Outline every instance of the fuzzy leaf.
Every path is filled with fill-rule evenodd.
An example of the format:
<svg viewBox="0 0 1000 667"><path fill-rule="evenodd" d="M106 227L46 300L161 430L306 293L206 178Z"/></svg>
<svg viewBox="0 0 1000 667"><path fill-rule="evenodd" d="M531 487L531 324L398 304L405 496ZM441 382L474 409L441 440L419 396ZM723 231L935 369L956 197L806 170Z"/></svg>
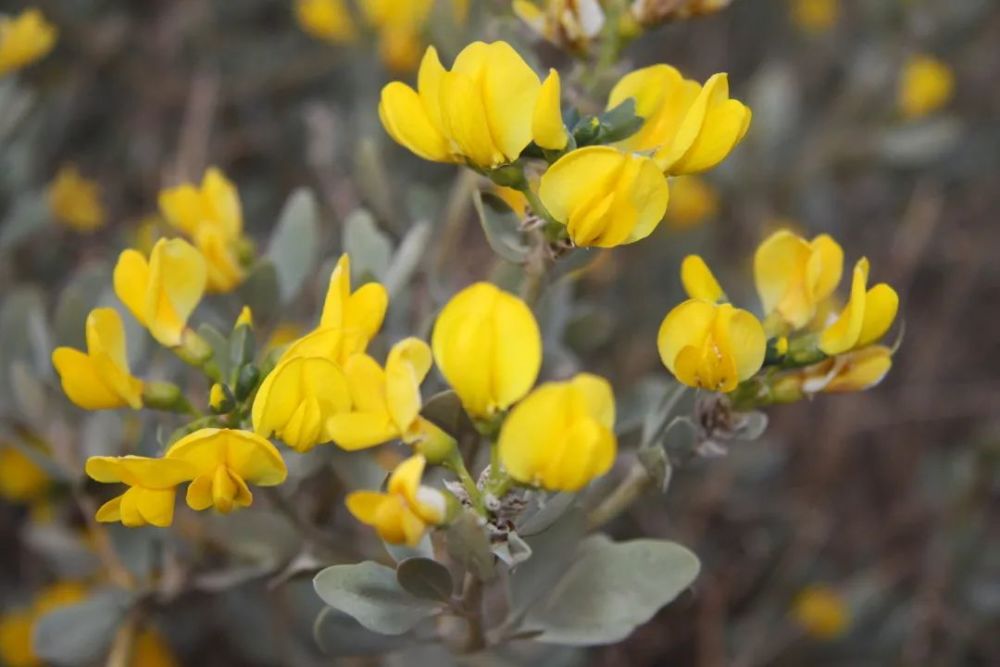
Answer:
<svg viewBox="0 0 1000 667"><path fill-rule="evenodd" d="M452 594L454 585L450 571L443 565L431 559L417 557L404 560L398 564L396 571L397 580L401 587L414 596L430 600L443 601L449 600Z"/></svg>
<svg viewBox="0 0 1000 667"><path fill-rule="evenodd" d="M515 263L523 263L527 257L531 247L525 242L520 226L520 220L513 210L502 199L491 193L484 193L476 190L473 201L488 243L497 255L506 260Z"/></svg>
<svg viewBox="0 0 1000 667"><path fill-rule="evenodd" d="M107 650L118 627L132 600L131 594L119 589L108 589L98 592L78 603L57 608L42 617L36 625L33 637L34 652L45 661L57 665L89 665L102 658Z"/></svg>
<svg viewBox="0 0 1000 667"><path fill-rule="evenodd" d="M315 196L310 189L300 188L293 192L286 201L271 239L268 254L274 265L282 302L287 302L296 296L307 277L313 273L318 258L319 208Z"/></svg>
<svg viewBox="0 0 1000 667"><path fill-rule="evenodd" d="M356 564L330 566L318 573L314 579L314 587L320 598L328 605L351 616L367 629L387 635L400 635L410 630L422 620L440 610L441 605L413 596L402 588L396 578L396 572L391 568L369 561Z"/></svg>
<svg viewBox="0 0 1000 667"><path fill-rule="evenodd" d="M356 285L370 279L383 280L388 272L392 256L392 241L377 225L373 216L367 210L359 209L349 215L344 224L343 249L351 257L352 280Z"/></svg>

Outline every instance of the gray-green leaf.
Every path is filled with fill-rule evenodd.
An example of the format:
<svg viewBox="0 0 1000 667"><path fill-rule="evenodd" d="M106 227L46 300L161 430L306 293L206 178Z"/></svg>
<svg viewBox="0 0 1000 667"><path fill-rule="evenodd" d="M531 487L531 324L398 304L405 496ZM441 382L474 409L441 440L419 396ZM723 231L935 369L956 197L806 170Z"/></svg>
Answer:
<svg viewBox="0 0 1000 667"><path fill-rule="evenodd" d="M301 288L305 280L314 270L318 257L318 235L319 208L314 193L304 187L293 192L285 203L272 236L268 254L275 268L282 301L287 302L294 298Z"/></svg>
<svg viewBox="0 0 1000 667"><path fill-rule="evenodd" d="M646 539L615 543L601 535L593 535L582 542L571 565L552 590L529 610L524 624L525 628L542 630L539 641L571 645L597 645L614 643L627 637L635 627L647 621L661 608L673 600L695 580L700 568L699 560L685 547L669 541Z"/></svg>
<svg viewBox="0 0 1000 667"><path fill-rule="evenodd" d="M515 263L523 263L530 252L530 246L525 242L523 233L520 226L520 220L514 212L502 199L491 193L486 193L476 190L474 194L473 202L483 228L487 241L496 254L503 259Z"/></svg>
<svg viewBox="0 0 1000 667"><path fill-rule="evenodd" d="M392 241L377 225L373 216L366 210L360 209L351 213L344 222L343 249L351 257L352 281L359 283L367 279L383 280L388 271L392 255Z"/></svg>
<svg viewBox="0 0 1000 667"><path fill-rule="evenodd" d="M443 565L432 559L416 557L404 560L398 564L396 571L397 580L401 587L414 596L426 599L445 602L449 600L452 594L454 585L450 571Z"/></svg>
<svg viewBox="0 0 1000 667"><path fill-rule="evenodd" d="M132 602L132 595L119 589L107 589L96 593L81 602L56 609L43 616L35 627L33 638L34 650L44 661L58 665L88 665L100 660L108 648L116 630Z"/></svg>
<svg viewBox="0 0 1000 667"><path fill-rule="evenodd" d="M400 586L394 569L369 561L356 564L330 566L318 573L314 579L314 587L320 598L328 605L351 616L367 629L387 635L398 635L407 632L424 619L438 612L442 608L439 604L413 596Z"/></svg>
<svg viewBox="0 0 1000 667"><path fill-rule="evenodd" d="M386 635L370 631L358 623L353 617L328 607L321 610L313 626L313 633L316 643L324 653L332 657L341 657L378 655L399 649L411 641L404 636Z"/></svg>

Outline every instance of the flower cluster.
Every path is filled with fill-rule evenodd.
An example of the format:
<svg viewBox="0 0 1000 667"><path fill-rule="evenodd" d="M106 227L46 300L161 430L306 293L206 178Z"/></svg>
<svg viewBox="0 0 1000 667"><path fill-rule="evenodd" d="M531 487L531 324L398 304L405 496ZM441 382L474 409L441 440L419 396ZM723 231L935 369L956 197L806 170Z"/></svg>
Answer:
<svg viewBox="0 0 1000 667"><path fill-rule="evenodd" d="M579 246L611 247L636 241L648 236L665 216L669 197L667 177L706 171L721 162L743 138L750 124L751 112L743 103L730 98L726 74L715 74L703 85L685 78L669 65L655 65L626 74L611 90L605 115L582 117L573 109L563 110L559 73L552 69L543 81L506 42L474 43L462 50L449 71L443 67L433 46L428 49L421 64L416 89L397 81L384 87L378 112L387 131L397 142L427 160L464 164L490 177L495 183L520 190L528 199L535 215L548 222L553 234ZM524 172L530 161L544 169L534 188Z"/></svg>
<svg viewBox="0 0 1000 667"><path fill-rule="evenodd" d="M58 33L55 27L49 23L38 9L27 9L14 18L0 15L0 78L8 73L22 68L46 55L54 48Z"/></svg>
<svg viewBox="0 0 1000 667"><path fill-rule="evenodd" d="M892 349L877 343L894 323L900 301L895 291L883 282L868 288L869 262L863 257L854 265L847 302L838 314L836 291L842 277L844 254L839 244L826 234L807 240L785 229L772 234L758 248L754 257L754 278L764 315L763 322L749 312L730 305L720 284L700 256L687 256L681 266L681 281L690 299L672 309L661 325L658 340L660 355L665 366L685 385L727 393L740 389L740 397L752 405L794 401L817 392L860 391L879 383L891 366Z"/></svg>

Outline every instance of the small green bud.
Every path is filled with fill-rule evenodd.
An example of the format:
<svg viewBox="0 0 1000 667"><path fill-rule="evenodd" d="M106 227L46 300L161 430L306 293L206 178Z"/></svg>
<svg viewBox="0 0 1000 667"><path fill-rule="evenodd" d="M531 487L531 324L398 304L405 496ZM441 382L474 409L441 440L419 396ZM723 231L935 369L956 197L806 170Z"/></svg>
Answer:
<svg viewBox="0 0 1000 667"><path fill-rule="evenodd" d="M527 181L521 166L516 164L510 164L489 171L487 175L495 184L506 187L523 190L528 187Z"/></svg>
<svg viewBox="0 0 1000 667"><path fill-rule="evenodd" d="M232 392L229 387L224 384L218 382L212 385L209 395L209 404L212 411L217 414L224 414L232 411L235 406L236 402Z"/></svg>
<svg viewBox="0 0 1000 667"><path fill-rule="evenodd" d="M425 457L429 464L442 464L450 460L457 452L457 444L454 438L431 422L425 419L421 419L422 439L414 443L414 450Z"/></svg>
<svg viewBox="0 0 1000 667"><path fill-rule="evenodd" d="M252 364L247 364L240 368L236 384L235 391L236 398L241 401L249 397L256 387L260 378L260 372L258 368Z"/></svg>
<svg viewBox="0 0 1000 667"><path fill-rule="evenodd" d="M144 406L154 409L178 412L186 411L187 403L179 387L169 382L152 381L144 383L142 398Z"/></svg>
<svg viewBox="0 0 1000 667"><path fill-rule="evenodd" d="M237 368L253 361L255 352L255 338L252 326L238 322L230 337L229 355L231 366Z"/></svg>
<svg viewBox="0 0 1000 667"><path fill-rule="evenodd" d="M186 362L196 366L201 366L212 357L213 351L208 342L195 332L191 330L187 330L184 334L181 345L174 351Z"/></svg>

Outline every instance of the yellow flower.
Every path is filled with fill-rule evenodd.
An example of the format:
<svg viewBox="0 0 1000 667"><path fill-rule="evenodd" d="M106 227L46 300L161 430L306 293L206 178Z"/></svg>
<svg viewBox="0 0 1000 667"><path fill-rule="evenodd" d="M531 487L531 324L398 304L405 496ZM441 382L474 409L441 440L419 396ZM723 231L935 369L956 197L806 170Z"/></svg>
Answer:
<svg viewBox="0 0 1000 667"><path fill-rule="evenodd" d="M81 583L73 581L60 581L43 588L37 595L30 607L13 611L0 616L0 659L6 667L43 667L44 663L36 654L33 647L33 634L35 626L42 616L56 609L82 601L86 595L86 589Z"/></svg>
<svg viewBox="0 0 1000 667"><path fill-rule="evenodd" d="M398 71L410 71L416 67L419 62L423 45L421 34L434 6L434 0L411 0L407 2L400 2L396 0L361 0L360 7L368 23L376 28L379 35L379 53L384 63L391 69Z"/></svg>
<svg viewBox="0 0 1000 667"><path fill-rule="evenodd" d="M883 336L893 323L898 309L898 296L892 288L884 283L877 284L869 290L866 289L869 270L869 263L865 257L857 262L853 272L850 299L837 320L823 331L820 338L819 347L825 353L832 356L871 344Z"/></svg>
<svg viewBox="0 0 1000 667"><path fill-rule="evenodd" d="M672 175L696 173L709 169L723 160L745 135L751 120L751 110L736 99L730 99L727 74L715 74L702 86L694 81L684 79L675 68L661 64L634 71L624 76L611 91L607 108L614 108L631 97L635 100L636 114L645 120L638 132L621 142L621 147L633 151L654 151L653 158L662 171Z"/></svg>
<svg viewBox="0 0 1000 667"><path fill-rule="evenodd" d="M662 322L658 336L658 348L662 362L684 385L729 393L741 382L751 377L761 368L765 356L766 340L762 325L751 313L728 304L716 304L696 299L690 299L675 307Z"/></svg>
<svg viewBox="0 0 1000 667"><path fill-rule="evenodd" d="M43 57L51 51L55 44L57 33L56 28L47 21L38 9L27 9L15 18L0 16L0 76L25 66Z"/></svg>
<svg viewBox="0 0 1000 667"><path fill-rule="evenodd" d="M674 178L670 183L670 201L666 216L666 220L671 228L679 230L693 228L717 215L719 208L719 195L713 187L703 179L696 176L691 175Z"/></svg>
<svg viewBox="0 0 1000 667"><path fill-rule="evenodd" d="M75 166L68 165L60 168L48 189L48 201L53 214L58 221L78 231L85 232L93 231L106 223L107 214L101 201L99 187L96 182L82 177Z"/></svg>
<svg viewBox="0 0 1000 667"><path fill-rule="evenodd" d="M234 324L234 329L243 326L253 329L253 313L249 306L243 306Z"/></svg>
<svg viewBox="0 0 1000 667"><path fill-rule="evenodd" d="M534 384L541 366L542 344L539 328L532 312L524 302L489 283L481 282L466 288L454 296L445 306L438 317L432 335L433 356L440 371L456 392L466 410L474 417L488 418L522 398Z"/></svg>
<svg viewBox="0 0 1000 667"><path fill-rule="evenodd" d="M364 352L372 338L377 334L382 324L388 304L388 294L384 286L374 282L364 284L352 293L351 288L349 255L343 254L331 275L319 325L316 329L291 344L281 356L282 361L299 356L321 356L343 365L352 355Z"/></svg>
<svg viewBox="0 0 1000 667"><path fill-rule="evenodd" d="M205 171L200 188L188 183L161 191L159 198L160 210L166 221L190 238L205 258L207 269L207 287L209 291L222 293L231 291L244 281L245 273L239 261L239 245L241 240L243 224L241 206L238 193L234 185L217 168L213 167Z"/></svg>
<svg viewBox="0 0 1000 667"><path fill-rule="evenodd" d="M414 546L418 544L429 526L437 525L444 521L448 504L442 492L420 484L426 461L422 455L416 454L400 464L389 478L386 493L367 491L357 491L349 494L346 501L349 511L362 523L375 527L381 539L388 543Z"/></svg>
<svg viewBox="0 0 1000 667"><path fill-rule="evenodd" d="M138 410L142 405L143 382L131 375L126 354L125 330L119 313L111 308L96 308L89 313L86 322L87 353L68 347L59 347L52 353L52 361L61 379L63 390L73 403L82 408L90 410L108 409L128 406Z"/></svg>
<svg viewBox="0 0 1000 667"><path fill-rule="evenodd" d="M849 611L845 602L837 592L826 586L810 586L803 590L797 597L792 608L792 616L808 635L818 640L832 640L844 634L850 623Z"/></svg>
<svg viewBox="0 0 1000 667"><path fill-rule="evenodd" d="M868 346L827 359L819 363L786 375L778 379L773 392L779 402L791 402L814 393L841 393L863 391L873 387L880 383L892 367L892 349L879 345Z"/></svg>
<svg viewBox="0 0 1000 667"><path fill-rule="evenodd" d="M341 448L351 451L371 447L395 439L412 444L428 439L449 438L442 431L419 416L422 404L419 386L431 368L432 356L429 346L421 340L411 337L398 342L390 351L384 370L369 356L362 354L355 355L348 359L344 369L349 383L352 408L348 411L331 417L328 423L333 439Z"/></svg>
<svg viewBox="0 0 1000 667"><path fill-rule="evenodd" d="M6 500L17 503L24 503L36 500L45 495L50 485L50 480L48 474L32 458L13 446L0 443L0 496Z"/></svg>
<svg viewBox="0 0 1000 667"><path fill-rule="evenodd" d="M267 375L257 392L252 409L252 420L255 432L261 436L268 437L274 434L296 451L305 452L320 444L334 439L330 424L331 416L348 411L351 405L350 393L344 371L333 361L320 357L294 357L281 362Z"/></svg>
<svg viewBox="0 0 1000 667"><path fill-rule="evenodd" d="M514 161L533 139L534 112L541 88L539 78L509 44L499 41L488 44L478 41L465 47L457 57L450 71L444 69L434 48L428 48L420 65L417 90L399 82L390 83L382 89L379 113L384 127L396 142L427 160L442 162L465 162L481 168L492 168ZM549 97L544 104L551 107Z"/></svg>
<svg viewBox="0 0 1000 667"><path fill-rule="evenodd" d="M826 31L833 27L837 20L840 12L840 5L839 0L791 0L791 17L794 23L802 30L812 33L818 33Z"/></svg>
<svg viewBox="0 0 1000 667"><path fill-rule="evenodd" d="M87 475L98 482L107 483L124 483L129 487L127 491L104 504L97 510L96 519L101 522L119 522L128 527L137 527L149 524L160 527L170 526L173 520L176 485L193 479L197 471L188 463L183 461L133 456L115 457L97 456L88 458L85 468Z"/></svg>
<svg viewBox="0 0 1000 667"><path fill-rule="evenodd" d="M302 30L313 37L335 43L351 42L356 36L356 30L349 11L343 0L296 0L295 7L295 17Z"/></svg>
<svg viewBox="0 0 1000 667"><path fill-rule="evenodd" d="M795 329L805 327L816 315L818 306L833 293L840 281L843 268L843 250L829 235L819 235L809 242L787 230L779 230L767 238L757 249L754 258L754 275L756 286L765 314L775 317Z"/></svg>
<svg viewBox="0 0 1000 667"><path fill-rule="evenodd" d="M539 486L551 491L577 491L593 479L606 473L614 461L616 450L616 438L613 431L615 412L613 392L607 381L594 375L580 374L568 381L542 384L516 405L505 420L498 440L500 459L510 476L521 483Z"/></svg>
<svg viewBox="0 0 1000 667"><path fill-rule="evenodd" d="M605 14L598 0L543 0L544 8L526 0L512 0L513 11L520 19L544 39L558 46L575 50L585 50L590 41L599 35L605 23Z"/></svg>
<svg viewBox="0 0 1000 667"><path fill-rule="evenodd" d="M139 252L130 249L122 252L115 268L113 281L116 294L141 324L146 327L157 341L168 347L176 347L182 344L188 318L202 298L206 282L206 263L200 252L182 239L161 239L155 244L148 261Z"/></svg>
<svg viewBox="0 0 1000 667"><path fill-rule="evenodd" d="M569 134L563 122L561 110L561 87L560 78L557 70L551 68L548 75L542 83L537 102L533 111L532 126L532 135L536 144L544 149L555 150L563 150L567 145L569 138Z"/></svg>
<svg viewBox="0 0 1000 667"><path fill-rule="evenodd" d="M690 298L711 302L718 302L726 300L726 296L721 286L703 259L697 255L688 255L681 263L681 279L685 291Z"/></svg>
<svg viewBox="0 0 1000 667"><path fill-rule="evenodd" d="M248 483L260 486L273 486L281 484L287 476L287 468L279 452L269 441L254 433L232 429L203 428L182 438L167 450L165 460L185 462L192 465L195 471L194 478L187 490L186 502L193 509L199 511L213 507L221 513L229 513L238 506L247 507L253 502Z"/></svg>
<svg viewBox="0 0 1000 667"><path fill-rule="evenodd" d="M669 196L666 180L650 158L623 152L613 147L593 146L569 152L554 163L542 176L538 194L543 204L554 219L566 225L569 236L577 246L612 247L636 241L648 236L664 217Z"/></svg>
<svg viewBox="0 0 1000 667"><path fill-rule="evenodd" d="M524 193L513 188L503 186L493 185L491 190L501 199L520 217L524 217L528 208L528 202Z"/></svg>
<svg viewBox="0 0 1000 667"><path fill-rule="evenodd" d="M137 634L134 641L130 666L135 667L179 667L179 664L169 645L157 631L147 628Z"/></svg>
<svg viewBox="0 0 1000 667"><path fill-rule="evenodd" d="M953 72L947 64L929 55L917 54L910 57L904 66L900 80L897 97L897 105L905 118L920 118L936 111L948 103L953 95L955 83Z"/></svg>

